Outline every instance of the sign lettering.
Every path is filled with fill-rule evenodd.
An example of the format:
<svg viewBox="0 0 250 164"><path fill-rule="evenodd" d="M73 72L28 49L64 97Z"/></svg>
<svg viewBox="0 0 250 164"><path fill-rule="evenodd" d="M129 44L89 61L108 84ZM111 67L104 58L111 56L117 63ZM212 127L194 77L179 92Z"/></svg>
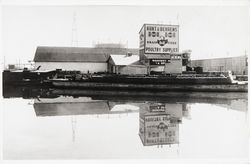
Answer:
<svg viewBox="0 0 250 164"><path fill-rule="evenodd" d="M143 40L140 40L140 48L145 48L145 53L169 53L178 52L179 44L179 39L178 41L179 35L179 28L178 26L170 25L145 25L141 31L140 34L140 39L142 35L143 36Z"/></svg>

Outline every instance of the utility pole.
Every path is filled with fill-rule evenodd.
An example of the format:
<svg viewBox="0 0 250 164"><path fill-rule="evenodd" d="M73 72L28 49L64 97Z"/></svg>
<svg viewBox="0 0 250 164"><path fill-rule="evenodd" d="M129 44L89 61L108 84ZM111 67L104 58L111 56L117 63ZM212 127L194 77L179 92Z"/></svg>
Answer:
<svg viewBox="0 0 250 164"><path fill-rule="evenodd" d="M78 42L77 27L77 22L76 13L74 12L72 25L72 29L71 42L71 46L73 47L77 47L78 46Z"/></svg>
<svg viewBox="0 0 250 164"><path fill-rule="evenodd" d="M248 66L248 59L247 50L245 50L245 66Z"/></svg>
<svg viewBox="0 0 250 164"><path fill-rule="evenodd" d="M72 47L78 47L78 43L77 28L77 22L76 13L74 12L73 16L72 29L71 44ZM71 117L72 133L72 142L75 142L76 130L76 126L77 120L75 115L74 115L72 116Z"/></svg>
<svg viewBox="0 0 250 164"><path fill-rule="evenodd" d="M177 24L180 25L179 18L179 12L177 15Z"/></svg>
<svg viewBox="0 0 250 164"><path fill-rule="evenodd" d="M3 70L7 69L6 68L5 61L6 60L4 55L3 66Z"/></svg>
<svg viewBox="0 0 250 164"><path fill-rule="evenodd" d="M72 116L71 118L72 130L72 142L75 142L75 138L76 134L75 135L76 129L76 122L77 124L76 116Z"/></svg>
<svg viewBox="0 0 250 164"><path fill-rule="evenodd" d="M126 42L126 47L128 52L128 39Z"/></svg>

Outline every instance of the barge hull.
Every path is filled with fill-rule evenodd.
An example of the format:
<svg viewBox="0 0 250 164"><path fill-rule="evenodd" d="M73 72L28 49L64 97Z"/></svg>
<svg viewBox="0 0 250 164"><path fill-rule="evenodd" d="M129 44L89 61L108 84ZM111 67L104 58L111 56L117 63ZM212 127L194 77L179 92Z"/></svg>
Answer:
<svg viewBox="0 0 250 164"><path fill-rule="evenodd" d="M61 88L72 88L89 89L110 90L126 90L141 91L139 90L146 91L144 90L151 91L182 91L213 92L247 92L248 90L248 85L246 84L228 84L222 85L224 84L206 85L198 84L192 85L186 84L174 84L176 85L170 84L156 84L158 85L150 84L134 84L114 83L97 83L89 82L59 81L55 81L51 83L54 87Z"/></svg>

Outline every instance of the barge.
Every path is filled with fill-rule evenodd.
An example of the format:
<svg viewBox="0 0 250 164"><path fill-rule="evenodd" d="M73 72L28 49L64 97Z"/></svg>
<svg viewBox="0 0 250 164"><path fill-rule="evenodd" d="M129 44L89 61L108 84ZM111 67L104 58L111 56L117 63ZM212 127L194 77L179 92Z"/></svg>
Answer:
<svg viewBox="0 0 250 164"><path fill-rule="evenodd" d="M73 79L55 79L51 80L52 85L57 88L75 88L87 90L89 89L104 90L113 90L142 91L183 91L212 92L248 92L248 86L247 82L238 82L233 80L231 76L217 75L188 75L154 76L136 76L126 75L128 76L120 75L78 75L78 77Z"/></svg>
<svg viewBox="0 0 250 164"><path fill-rule="evenodd" d="M3 80L3 84L4 86L7 85L24 86L29 85L47 85L51 84L49 80L48 79L52 78L56 75L57 71L55 70L49 70L45 71L39 70L31 70L25 69L23 70L4 70L2 73Z"/></svg>
<svg viewBox="0 0 250 164"><path fill-rule="evenodd" d="M74 89L72 88L87 90L93 89L98 90L107 90L146 91L180 91L203 92L248 92L248 86L247 82L240 82L234 81L230 73L228 72L224 72L196 74L180 74L176 75L172 74L164 75L125 75L101 73L91 74L82 74L78 71L64 71L60 70L42 71L36 70L32 71L26 70L9 71L5 70L3 73L3 85L5 86L9 85L18 86L28 86L32 85L39 86L43 86L59 88Z"/></svg>
<svg viewBox="0 0 250 164"><path fill-rule="evenodd" d="M184 91L211 92L247 92L248 90L248 85L246 84L213 84L209 85L203 84L192 84L194 85L186 84L156 84L158 85L152 84L136 84L116 83L105 83L87 82L67 81L54 81L53 80L52 85L57 88L70 88L89 89L110 90L128 90L145 91L143 90L152 91Z"/></svg>

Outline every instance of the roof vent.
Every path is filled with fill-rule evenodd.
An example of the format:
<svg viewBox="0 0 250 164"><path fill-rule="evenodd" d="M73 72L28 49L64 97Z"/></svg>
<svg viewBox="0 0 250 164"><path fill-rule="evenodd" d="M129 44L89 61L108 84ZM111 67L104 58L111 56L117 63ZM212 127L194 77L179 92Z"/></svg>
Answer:
<svg viewBox="0 0 250 164"><path fill-rule="evenodd" d="M131 52L127 52L126 57L128 57L132 56L132 53Z"/></svg>

